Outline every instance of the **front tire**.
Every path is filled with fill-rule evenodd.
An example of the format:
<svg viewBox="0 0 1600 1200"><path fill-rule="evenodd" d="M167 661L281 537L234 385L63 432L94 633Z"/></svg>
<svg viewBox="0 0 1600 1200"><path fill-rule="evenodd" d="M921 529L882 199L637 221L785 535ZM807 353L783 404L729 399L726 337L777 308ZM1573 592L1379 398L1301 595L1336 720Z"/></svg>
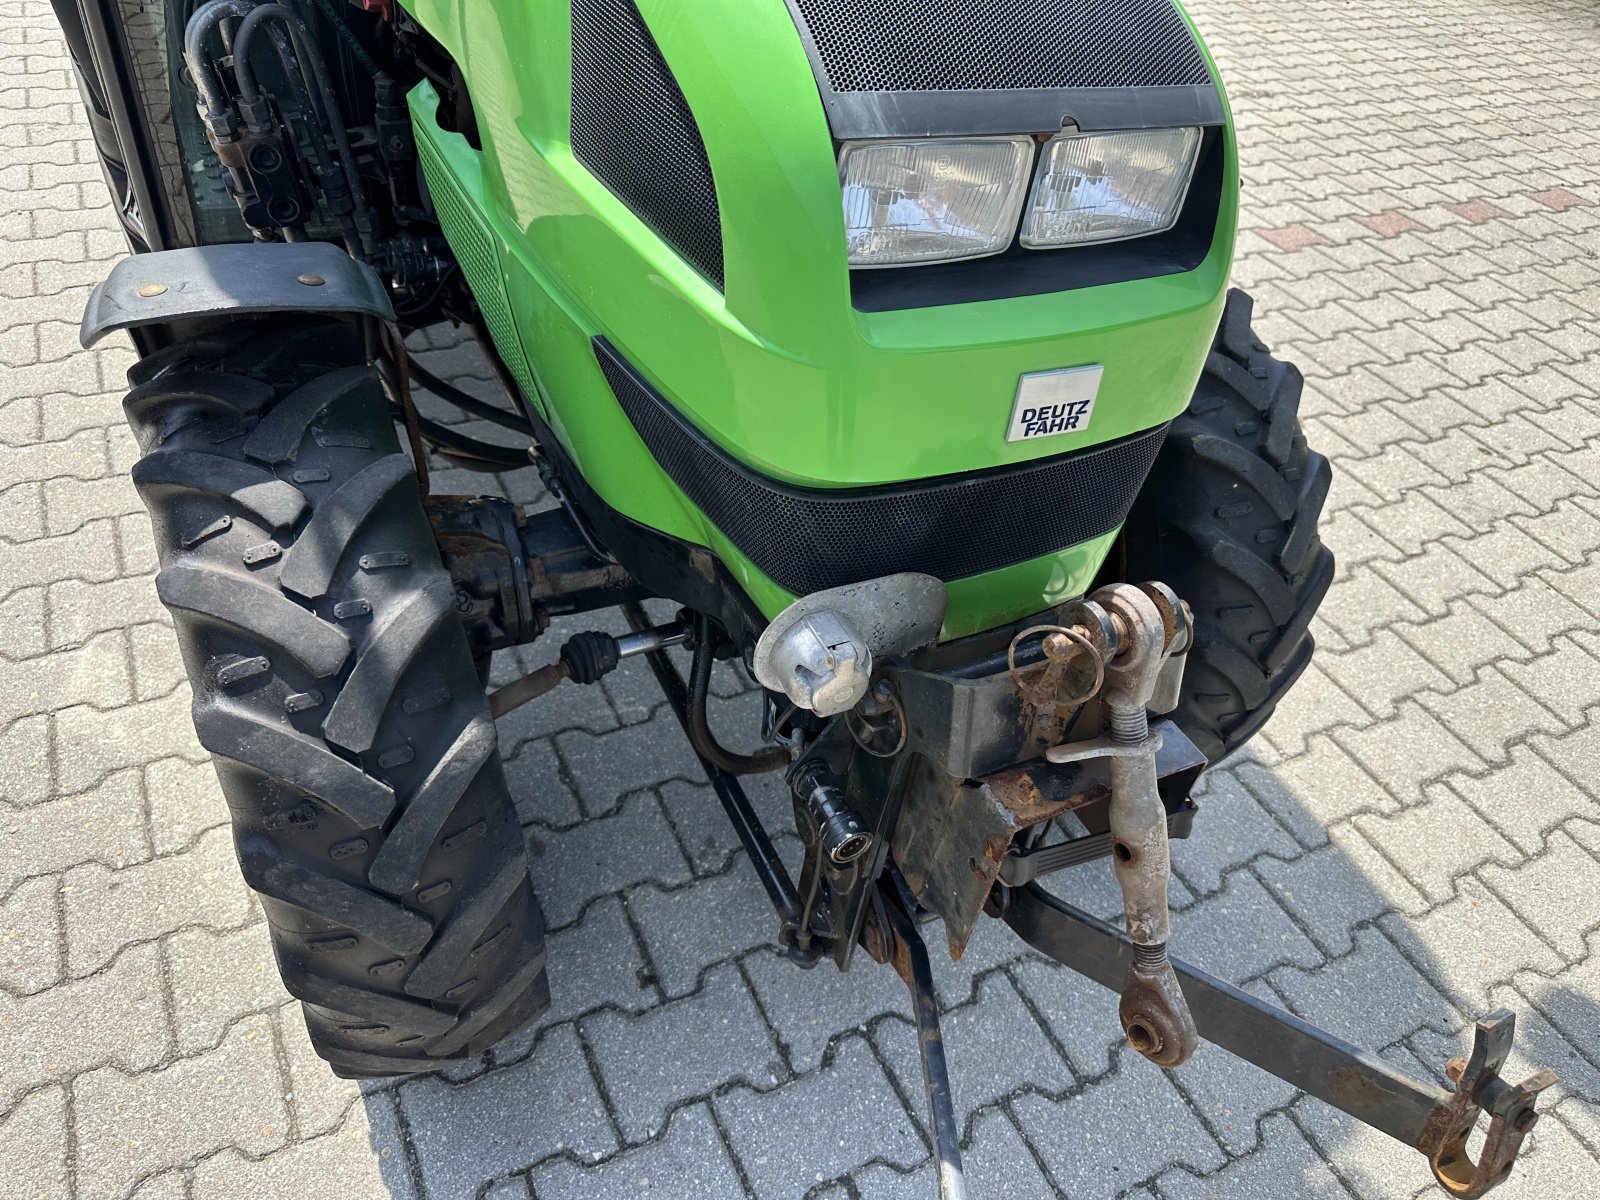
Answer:
<svg viewBox="0 0 1600 1200"><path fill-rule="evenodd" d="M1171 717L1214 764L1233 752L1260 728L1309 663L1314 644L1308 627L1332 580L1335 561L1318 536L1318 522L1332 476L1327 458L1308 449L1297 415L1304 381L1294 365L1273 358L1251 329L1252 301L1243 291L1233 290L1189 408L1175 420L1124 529L1125 578L1162 580L1193 608L1197 642L1187 658L1181 700Z"/></svg>
<svg viewBox="0 0 1600 1200"><path fill-rule="evenodd" d="M229 807L243 876L261 896L285 987L302 1002L312 1043L338 1074L355 1077L425 1072L472 1056L536 1018L548 1005L542 918L529 886L525 845L499 761L494 726L408 460L401 451L380 380L364 360L357 328L341 319L245 322L151 356L133 367L125 409L143 454L132 477L152 516L161 565L156 586L174 621L194 696L193 716L200 741L212 754Z"/></svg>

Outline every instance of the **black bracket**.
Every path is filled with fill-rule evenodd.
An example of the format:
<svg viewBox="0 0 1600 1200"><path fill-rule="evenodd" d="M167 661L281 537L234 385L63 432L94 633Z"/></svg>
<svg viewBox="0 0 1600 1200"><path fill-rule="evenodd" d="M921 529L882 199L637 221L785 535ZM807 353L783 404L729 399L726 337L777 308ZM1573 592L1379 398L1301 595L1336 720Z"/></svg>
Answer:
<svg viewBox="0 0 1600 1200"><path fill-rule="evenodd" d="M1467 1200L1484 1195L1509 1175L1523 1140L1539 1118L1534 1107L1537 1094L1555 1082L1553 1071L1541 1070L1519 1085L1506 1084L1498 1075L1511 1050L1515 1025L1514 1014L1502 1009L1478 1022L1471 1058L1453 1060L1446 1069L1457 1083L1454 1092L1412 1078L1383 1060L1174 958L1172 963L1201 1037L1427 1155L1437 1180L1454 1196ZM1121 931L1047 893L1037 883L1012 891L1004 919L1024 941L1047 956L1116 992L1133 958L1132 945ZM1476 1163L1465 1149L1481 1113L1491 1120Z"/></svg>

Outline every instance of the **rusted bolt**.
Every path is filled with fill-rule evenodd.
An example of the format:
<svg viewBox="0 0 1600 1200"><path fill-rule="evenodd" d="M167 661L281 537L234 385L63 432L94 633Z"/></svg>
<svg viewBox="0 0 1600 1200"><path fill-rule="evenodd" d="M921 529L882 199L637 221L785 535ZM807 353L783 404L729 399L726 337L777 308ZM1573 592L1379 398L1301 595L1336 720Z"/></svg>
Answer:
<svg viewBox="0 0 1600 1200"><path fill-rule="evenodd" d="M159 296L165 293L168 289L167 285L160 283L149 283L137 289L137 295L142 298L151 298Z"/></svg>
<svg viewBox="0 0 1600 1200"><path fill-rule="evenodd" d="M306 286L321 286L325 284L326 280L321 276L314 274L307 273L296 276L297 282Z"/></svg>

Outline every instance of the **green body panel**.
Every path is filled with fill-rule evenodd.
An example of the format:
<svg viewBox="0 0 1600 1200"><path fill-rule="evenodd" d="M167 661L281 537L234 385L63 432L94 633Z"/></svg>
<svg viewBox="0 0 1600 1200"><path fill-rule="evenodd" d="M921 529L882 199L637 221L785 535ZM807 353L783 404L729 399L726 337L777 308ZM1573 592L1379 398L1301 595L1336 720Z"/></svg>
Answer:
<svg viewBox="0 0 1600 1200"><path fill-rule="evenodd" d="M702 278L575 158L569 145L570 15L566 0L409 0L408 9L451 52L465 75L479 121L483 152L437 125L433 90L424 84L411 95L425 170L452 243L493 250L460 255L500 349L591 487L613 508L646 525L713 549L768 616L793 598L750 564L670 482L635 433L599 371L589 339L602 334L684 414L727 451L768 476L819 488L871 485L989 468L1105 442L1168 421L1186 406L1219 318L1233 246L1237 181L1231 129L1226 136L1223 200L1211 251L1188 273L1053 294L880 313L852 309L834 145L805 51L783 0L639 0L638 5L699 123L718 191L723 225L725 291ZM1112 542L1104 537L1036 560L953 583L946 637L987 628L1082 593ZM1020 443L1004 441L1020 374L1090 363L1105 366L1091 430Z"/></svg>

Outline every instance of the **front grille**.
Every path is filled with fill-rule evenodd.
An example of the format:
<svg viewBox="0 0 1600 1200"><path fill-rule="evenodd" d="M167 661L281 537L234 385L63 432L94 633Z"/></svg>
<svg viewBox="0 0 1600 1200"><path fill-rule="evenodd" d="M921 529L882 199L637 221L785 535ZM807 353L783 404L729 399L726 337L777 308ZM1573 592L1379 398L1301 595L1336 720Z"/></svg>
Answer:
<svg viewBox="0 0 1600 1200"><path fill-rule="evenodd" d="M1011 467L871 488L823 489L797 487L757 474L736 461L693 426L601 338L594 343L600 367L626 415L662 469L728 539L778 585L798 595L902 571L923 572L948 581L996 569L1068 547L1116 529L1124 521L1166 435L1165 425L1111 443Z"/></svg>
<svg viewBox="0 0 1600 1200"><path fill-rule="evenodd" d="M684 96L632 0L572 0L572 83L571 142L575 156L674 250L720 288L723 282L723 255L718 198L701 134Z"/></svg>
<svg viewBox="0 0 1600 1200"><path fill-rule="evenodd" d="M856 0L793 0L812 37L831 88L836 92L1104 88L1207 85L1211 75L1188 27L1172 0L886 0L868 5Z"/></svg>

